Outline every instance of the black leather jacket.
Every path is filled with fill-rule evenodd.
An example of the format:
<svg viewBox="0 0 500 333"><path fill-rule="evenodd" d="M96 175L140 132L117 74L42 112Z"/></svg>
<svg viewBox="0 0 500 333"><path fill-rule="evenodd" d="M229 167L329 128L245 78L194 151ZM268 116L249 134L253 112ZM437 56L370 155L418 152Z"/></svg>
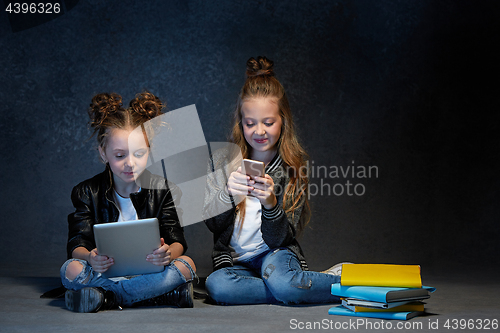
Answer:
<svg viewBox="0 0 500 333"><path fill-rule="evenodd" d="M113 197L113 180L111 171L108 166L105 171L89 179L82 182L73 188L71 196L75 211L68 216L68 228L69 226L67 249L68 258L72 257L73 250L78 247L84 247L90 251L96 247L93 231L93 225L97 224L117 221L119 217L119 211ZM179 221L179 215L183 213L177 209L175 203L179 202L181 194L180 190L172 183L167 184L165 178L152 174L146 170L140 177L142 188L140 192L131 194L130 197L140 219L156 217L159 221L160 227L160 235L168 245L178 241L183 247L185 252L188 248L184 236L183 229Z"/></svg>

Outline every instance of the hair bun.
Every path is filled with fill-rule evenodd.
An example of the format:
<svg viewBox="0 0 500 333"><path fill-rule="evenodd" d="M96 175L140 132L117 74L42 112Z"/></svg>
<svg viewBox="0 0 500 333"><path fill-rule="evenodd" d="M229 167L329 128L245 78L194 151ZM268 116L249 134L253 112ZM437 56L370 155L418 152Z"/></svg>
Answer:
<svg viewBox="0 0 500 333"><path fill-rule="evenodd" d="M130 103L130 108L141 116L151 119L163 113L162 109L166 106L159 98L152 94L148 92L144 92L137 95Z"/></svg>
<svg viewBox="0 0 500 333"><path fill-rule="evenodd" d="M122 109L122 98L119 94L113 93L101 93L94 96L90 105L89 113L90 121L90 126L94 128L98 128L110 114L112 114Z"/></svg>
<svg viewBox="0 0 500 333"><path fill-rule="evenodd" d="M274 76L273 65L274 64L272 60L270 60L265 57L260 56L256 59L252 57L247 62L247 68L246 73L247 77L261 76L262 75Z"/></svg>

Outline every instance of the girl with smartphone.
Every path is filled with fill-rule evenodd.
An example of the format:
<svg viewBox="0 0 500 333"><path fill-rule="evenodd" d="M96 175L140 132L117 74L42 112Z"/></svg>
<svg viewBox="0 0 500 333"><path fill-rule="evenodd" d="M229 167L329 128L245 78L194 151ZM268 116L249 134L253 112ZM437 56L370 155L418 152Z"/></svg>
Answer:
<svg viewBox="0 0 500 333"><path fill-rule="evenodd" d="M339 302L339 298L330 294L331 284L341 281L340 276L331 274L339 269L337 265L325 273L309 271L297 237L309 221L310 213L308 198L308 178L306 166L307 155L297 138L290 108L284 88L274 75L273 62L264 57L247 60L246 81L241 90L234 115L234 124L232 132L232 141L239 149L243 158L262 162L265 166L265 174L261 176L251 176L243 172L240 166L225 177L223 172L216 172L231 165L232 153L225 148L214 153L211 160L209 182L206 193L205 210L212 217L206 219L205 223L214 235L214 246L212 255L214 271L207 279L206 286L210 298L218 304L301 303L324 303Z"/></svg>

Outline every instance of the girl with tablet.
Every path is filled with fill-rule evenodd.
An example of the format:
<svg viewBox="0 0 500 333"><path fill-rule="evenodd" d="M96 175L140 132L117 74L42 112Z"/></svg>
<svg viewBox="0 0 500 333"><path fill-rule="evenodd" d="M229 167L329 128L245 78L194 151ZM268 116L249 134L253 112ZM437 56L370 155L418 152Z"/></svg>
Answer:
<svg viewBox="0 0 500 333"><path fill-rule="evenodd" d="M152 174L145 169L148 158L150 143L143 124L153 118L162 114L164 104L154 95L146 92L139 95L131 101L128 108L122 107L122 97L117 94L102 93L94 96L88 112L90 117L90 125L97 137L99 155L106 166L104 171L90 179L84 181L74 187L71 196L75 211L68 216L69 230L67 248L68 261L61 268L62 283L66 288L65 301L68 309L77 312L92 312L122 306L169 304L181 307L193 307L191 280L195 277L195 264L189 257L183 255L187 247L175 206L180 196L178 189L164 178ZM129 277L107 279L101 275L114 264L113 258L98 254L92 229L93 224L142 219L147 218L158 218L162 245L144 259L155 265L165 267L161 272Z"/></svg>

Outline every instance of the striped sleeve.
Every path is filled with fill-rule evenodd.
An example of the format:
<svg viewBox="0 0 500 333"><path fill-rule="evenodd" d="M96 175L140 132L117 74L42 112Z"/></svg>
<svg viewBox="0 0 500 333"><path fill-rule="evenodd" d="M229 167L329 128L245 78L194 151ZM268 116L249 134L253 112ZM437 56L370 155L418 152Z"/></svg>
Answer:
<svg viewBox="0 0 500 333"><path fill-rule="evenodd" d="M275 207L269 210L262 206L262 216L267 219L270 220L274 220L281 217L284 213L283 209L277 204Z"/></svg>
<svg viewBox="0 0 500 333"><path fill-rule="evenodd" d="M216 270L225 267L232 267L233 265L233 261L231 255L227 253L222 253L213 258L213 262L214 270Z"/></svg>

